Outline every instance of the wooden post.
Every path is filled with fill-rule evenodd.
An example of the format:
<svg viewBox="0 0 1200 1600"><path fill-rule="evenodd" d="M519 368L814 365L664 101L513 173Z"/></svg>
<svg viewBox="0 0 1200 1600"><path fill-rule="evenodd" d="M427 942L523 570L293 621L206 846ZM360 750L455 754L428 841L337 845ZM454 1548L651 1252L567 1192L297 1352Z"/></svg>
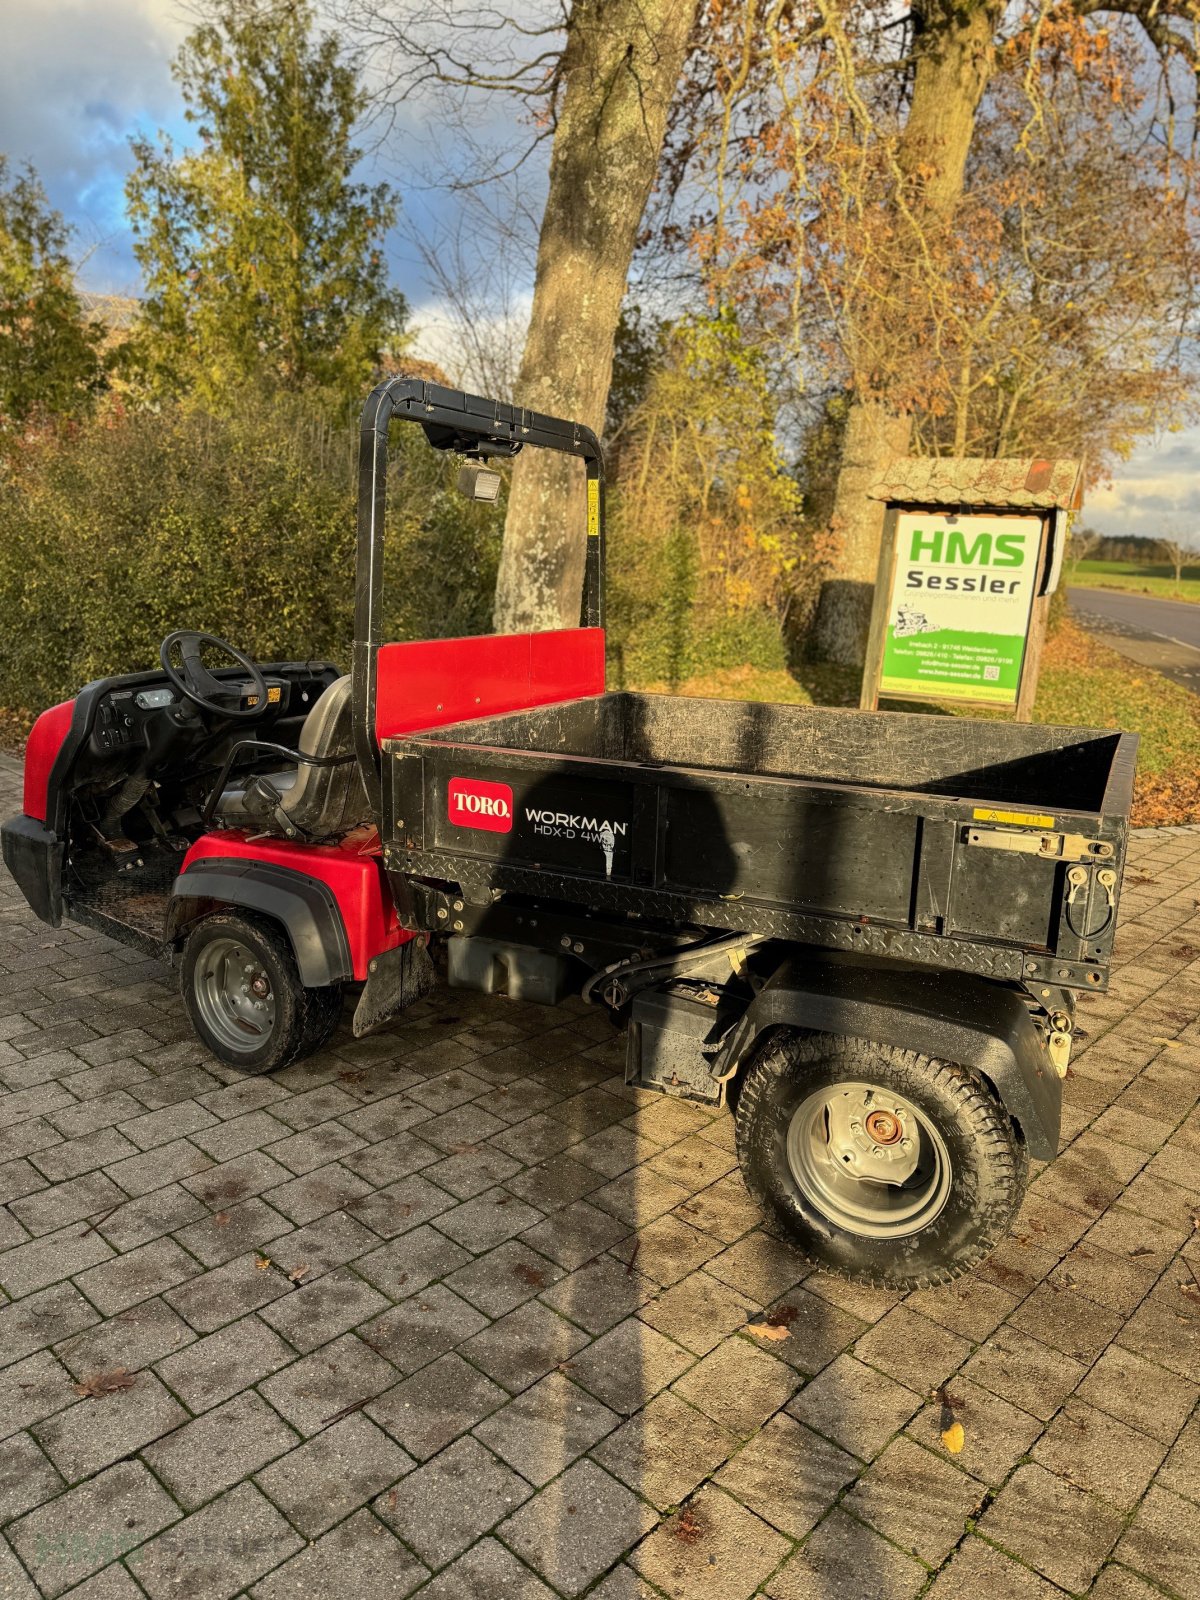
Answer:
<svg viewBox="0 0 1200 1600"><path fill-rule="evenodd" d="M1041 661L1047 629L1052 594L1043 591L1050 575L1049 564L1056 553L1051 545L1050 532L1054 520L1052 516L1042 518L1042 536L1039 554L1037 587L1031 607L1028 631L1015 712L1015 721L1031 723L1040 673ZM1061 538L1063 533L1059 530L1056 537Z"/></svg>
<svg viewBox="0 0 1200 1600"><path fill-rule="evenodd" d="M890 598L896 560L896 536L898 508L889 504L885 512L862 684L860 692L860 709L873 711L878 709L879 691Z"/></svg>

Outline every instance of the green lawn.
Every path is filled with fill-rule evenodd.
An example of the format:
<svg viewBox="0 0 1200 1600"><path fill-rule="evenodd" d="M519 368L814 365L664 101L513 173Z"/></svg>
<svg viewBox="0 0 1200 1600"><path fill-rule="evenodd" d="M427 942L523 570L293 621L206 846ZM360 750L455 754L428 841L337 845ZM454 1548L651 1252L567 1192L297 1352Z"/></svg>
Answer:
<svg viewBox="0 0 1200 1600"><path fill-rule="evenodd" d="M1075 565L1068 563L1066 574L1069 585L1119 590L1152 595L1156 597L1200 603L1200 565L1191 565L1184 568L1180 583L1176 585L1172 568L1165 564L1084 560Z"/></svg>

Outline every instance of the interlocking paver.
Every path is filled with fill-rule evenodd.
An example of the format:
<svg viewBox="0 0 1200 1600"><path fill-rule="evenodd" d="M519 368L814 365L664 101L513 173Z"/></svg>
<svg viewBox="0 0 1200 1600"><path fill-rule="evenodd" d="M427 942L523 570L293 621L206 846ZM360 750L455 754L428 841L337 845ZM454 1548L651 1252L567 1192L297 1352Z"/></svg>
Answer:
<svg viewBox="0 0 1200 1600"><path fill-rule="evenodd" d="M857 1460L784 1414L777 1415L716 1474L715 1482L790 1538L802 1539L822 1517L844 1487L853 1480L860 1468Z"/></svg>
<svg viewBox="0 0 1200 1600"><path fill-rule="evenodd" d="M64 1486L63 1478L29 1433L18 1433L6 1439L0 1453L0 1525L6 1524L25 1512L58 1494ZM0 1594L5 1592L0 1585Z"/></svg>
<svg viewBox="0 0 1200 1600"><path fill-rule="evenodd" d="M191 1600L228 1600L300 1549L304 1542L253 1485L245 1483L158 1535L129 1557L129 1566L152 1600L185 1595Z"/></svg>
<svg viewBox="0 0 1200 1600"><path fill-rule="evenodd" d="M293 1361L297 1352L256 1316L252 1315L231 1324L160 1361L157 1369L167 1386L181 1398L194 1414L210 1408Z"/></svg>
<svg viewBox="0 0 1200 1600"><path fill-rule="evenodd" d="M618 1424L619 1417L570 1381L563 1373L552 1373L478 1425L474 1432L483 1442L536 1486L546 1484Z"/></svg>
<svg viewBox="0 0 1200 1600"><path fill-rule="evenodd" d="M74 1483L131 1454L185 1422L188 1414L152 1372L137 1373L130 1388L98 1398L79 1399L69 1408L33 1426L32 1431L39 1444L68 1482Z"/></svg>
<svg viewBox="0 0 1200 1600"><path fill-rule="evenodd" d="M294 1526L309 1539L316 1538L406 1474L414 1465L412 1458L361 1412L356 1412L331 1425L257 1473L255 1481Z"/></svg>
<svg viewBox="0 0 1200 1600"><path fill-rule="evenodd" d="M789 1551L788 1543L770 1526L725 1493L707 1485L674 1517L661 1523L632 1554L629 1564L673 1600L745 1600L772 1572Z"/></svg>
<svg viewBox="0 0 1200 1600"><path fill-rule="evenodd" d="M1094 1492L1119 1509L1131 1510L1140 1500L1167 1453L1164 1445L1077 1399L1069 1399L1031 1452L1034 1460L1083 1489Z"/></svg>
<svg viewBox="0 0 1200 1600"><path fill-rule="evenodd" d="M747 1435L759 1427L789 1400L801 1381L787 1365L735 1335L694 1366L673 1387L683 1398L737 1434Z"/></svg>
<svg viewBox="0 0 1200 1600"><path fill-rule="evenodd" d="M261 1382L258 1389L292 1425L307 1437L333 1421L346 1408L371 1399L395 1381L396 1370L353 1334L346 1334Z"/></svg>
<svg viewBox="0 0 1200 1600"><path fill-rule="evenodd" d="M56 1597L180 1518L180 1510L141 1463L122 1462L24 1516L6 1531L9 1541L47 1596Z"/></svg>
<svg viewBox="0 0 1200 1600"><path fill-rule="evenodd" d="M203 1268L192 1256L171 1238L165 1237L142 1246L76 1275L78 1285L97 1309L110 1317L202 1273Z"/></svg>
<svg viewBox="0 0 1200 1600"><path fill-rule="evenodd" d="M493 1539L488 1538L477 1544L430 1582L422 1593L422 1600L554 1600L553 1592L525 1565Z"/></svg>
<svg viewBox="0 0 1200 1600"><path fill-rule="evenodd" d="M401 1600L415 1589L427 1575L427 1570L369 1512L363 1509L255 1585L251 1592L255 1600L360 1600Z"/></svg>
<svg viewBox="0 0 1200 1600"><path fill-rule="evenodd" d="M445 1566L522 1504L533 1492L530 1485L472 1437L460 1438L409 1475L395 1493L383 1494L375 1504L376 1511L432 1569Z"/></svg>
<svg viewBox="0 0 1200 1600"><path fill-rule="evenodd" d="M984 1486L902 1435L888 1446L843 1500L844 1508L932 1566L945 1558L961 1536L966 1521L979 1507L985 1495Z"/></svg>
<svg viewBox="0 0 1200 1600"><path fill-rule="evenodd" d="M661 1510L678 1505L727 1460L739 1443L737 1436L669 1391L658 1395L589 1452L607 1470Z"/></svg>
<svg viewBox="0 0 1200 1600"><path fill-rule="evenodd" d="M927 1581L927 1570L865 1525L835 1508L797 1552L792 1555L768 1583L765 1592L774 1600L862 1600L866 1595L885 1597L889 1600L911 1600Z"/></svg>
<svg viewBox="0 0 1200 1600"><path fill-rule="evenodd" d="M513 1394L525 1389L559 1365L569 1363L574 1354L587 1343L589 1335L559 1314L537 1301L531 1301L493 1322L461 1345L461 1349L471 1362Z"/></svg>
<svg viewBox="0 0 1200 1600"><path fill-rule="evenodd" d="M1036 1464L1020 1466L979 1522L982 1535L1016 1555L1052 1581L1073 1592L1086 1591L1120 1535L1124 1520L1119 1512L1099 1499Z"/></svg>
<svg viewBox="0 0 1200 1600"><path fill-rule="evenodd" d="M144 1460L185 1509L190 1511L292 1449L300 1442L298 1436L255 1391L248 1390L161 1438L143 1451Z"/></svg>
<svg viewBox="0 0 1200 1600"><path fill-rule="evenodd" d="M563 1595L575 1596L601 1575L652 1527L657 1520L654 1512L623 1485L590 1461L581 1461L535 1495L499 1526L498 1537Z"/></svg>
<svg viewBox="0 0 1200 1600"><path fill-rule="evenodd" d="M507 1393L456 1353L448 1353L376 1398L366 1410L374 1418L416 1458L424 1461L506 1403Z"/></svg>

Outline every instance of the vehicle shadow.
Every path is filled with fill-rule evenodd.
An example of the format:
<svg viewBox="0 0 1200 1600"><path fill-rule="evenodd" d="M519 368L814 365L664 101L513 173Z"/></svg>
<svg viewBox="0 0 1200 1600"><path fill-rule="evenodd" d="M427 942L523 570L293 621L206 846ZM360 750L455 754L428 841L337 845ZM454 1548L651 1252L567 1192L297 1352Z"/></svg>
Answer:
<svg viewBox="0 0 1200 1600"><path fill-rule="evenodd" d="M574 1141L541 1162L536 1204L547 1211L540 1244L564 1275L538 1298L560 1323L543 1325L546 1357L568 1351L514 1402L542 1433L532 1497L498 1531L509 1548L561 1593L579 1594L615 1564L634 1571L665 1594L697 1594L752 1575L765 1594L785 1562L810 1596L844 1594L840 1526L820 1527L841 1493L866 1467L854 1454L856 1415L840 1416L836 1374L806 1406L805 1389L833 1364L879 1306L879 1296L818 1274L757 1211L738 1170L734 1131L738 1086L646 1088L627 1069L629 1004L617 1012L621 1030L597 1037L605 1009L568 999L562 1026L596 1042L537 1070L539 1080L565 1097L552 1112ZM581 725L563 721L560 743L565 765L512 784L511 831L480 836L492 880L509 902L480 917L473 932L496 945L491 983L519 999L539 977L538 953L551 949L571 987L619 958L602 925L623 919L660 940L706 938L702 898L726 906L718 932L739 931L727 908L766 881L780 898L833 907L848 893L835 807L791 818L785 784L764 808L710 782L713 773L779 771L778 725L769 706L693 707L671 735L662 726L671 702L613 695L587 726L588 751L571 748ZM668 766L675 806L648 808L632 786L570 763L583 755ZM881 1539L853 1543L853 1592L884 1596L893 1577ZM696 900L694 926L670 930L651 891L664 883ZM529 961L505 953L524 889ZM524 732L540 751L548 746L547 713L532 713ZM471 768L486 782L513 778L512 770L489 772L483 750ZM724 957L700 978L729 980L734 969ZM504 744L519 743L520 726L507 719ZM547 906L547 868L553 870L557 906ZM537 905L529 868L539 866Z"/></svg>

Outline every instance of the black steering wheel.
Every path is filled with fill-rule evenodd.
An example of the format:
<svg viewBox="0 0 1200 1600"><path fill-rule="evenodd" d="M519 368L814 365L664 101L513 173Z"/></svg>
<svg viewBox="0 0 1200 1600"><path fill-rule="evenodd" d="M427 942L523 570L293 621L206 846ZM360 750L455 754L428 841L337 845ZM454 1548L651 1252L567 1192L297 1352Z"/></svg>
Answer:
<svg viewBox="0 0 1200 1600"><path fill-rule="evenodd" d="M250 721L260 718L268 708L268 693L266 681L260 668L254 660L224 640L206 633L179 629L164 640L160 650L161 665L174 687L188 700L201 709L222 717ZM201 652L206 646L229 657L250 676L255 702L249 706L241 703L246 690L244 684L224 682L208 671L202 663ZM177 645L180 651L182 666L177 669L169 658Z"/></svg>

